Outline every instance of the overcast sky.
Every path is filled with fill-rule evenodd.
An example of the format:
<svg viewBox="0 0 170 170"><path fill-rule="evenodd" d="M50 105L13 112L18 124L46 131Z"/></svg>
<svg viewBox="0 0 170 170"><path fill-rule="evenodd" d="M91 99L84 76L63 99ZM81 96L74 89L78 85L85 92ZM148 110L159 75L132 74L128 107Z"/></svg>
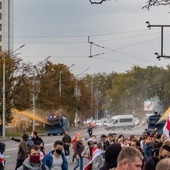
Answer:
<svg viewBox="0 0 170 170"><path fill-rule="evenodd" d="M145 68L150 65L154 66L155 65L165 67L170 61L166 59L157 60L154 54L156 52L160 53L160 28L152 28L150 31L147 27L146 21L150 21L150 25L170 24L169 20L170 16L170 9L167 7L153 7L149 10L141 8L145 5L146 0L115 0L103 2L103 5L91 5L89 0L14 0L14 49L16 49L23 44L25 44L24 48L20 49L20 57L26 62L33 62L35 65L45 59L46 57L51 56L50 60L55 64L62 63L69 66L75 63L75 67L71 67L74 74L78 74L89 68L90 68L86 73L91 74L101 72L111 73L112 72L124 72L131 69L135 65ZM170 28L164 28L164 54L170 56L170 49L168 46L170 43ZM90 37L90 41L97 45L92 45L91 54L94 58L89 58L90 54L90 45L88 42L88 36Z"/></svg>

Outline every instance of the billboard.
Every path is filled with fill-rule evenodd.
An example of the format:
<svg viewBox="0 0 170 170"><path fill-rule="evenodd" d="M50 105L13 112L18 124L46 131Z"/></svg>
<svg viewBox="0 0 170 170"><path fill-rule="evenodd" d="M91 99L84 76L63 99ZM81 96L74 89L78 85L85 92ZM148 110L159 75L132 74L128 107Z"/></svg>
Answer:
<svg viewBox="0 0 170 170"><path fill-rule="evenodd" d="M154 102L150 100L146 101L144 103L144 111L153 111L154 109Z"/></svg>

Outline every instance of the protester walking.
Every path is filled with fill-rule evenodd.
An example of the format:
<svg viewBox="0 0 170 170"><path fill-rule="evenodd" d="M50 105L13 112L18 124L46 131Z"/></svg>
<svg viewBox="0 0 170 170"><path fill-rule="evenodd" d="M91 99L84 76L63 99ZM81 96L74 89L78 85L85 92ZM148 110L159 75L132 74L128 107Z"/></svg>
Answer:
<svg viewBox="0 0 170 170"><path fill-rule="evenodd" d="M66 156L66 158L70 158L68 157L70 154L70 148L71 142L71 138L68 133L68 131L65 131L65 134L62 139L63 144L64 152Z"/></svg>
<svg viewBox="0 0 170 170"><path fill-rule="evenodd" d="M17 162L16 165L15 170L17 170L17 168L19 168L27 157L28 150L27 141L29 137L29 134L25 132L25 133L22 134L18 148L17 158Z"/></svg>
<svg viewBox="0 0 170 170"><path fill-rule="evenodd" d="M102 167L104 163L103 152L102 143L98 142L100 143L97 143L97 147L93 148L92 153L92 157L91 162L90 160L86 166L85 166L83 170L98 170Z"/></svg>
<svg viewBox="0 0 170 170"><path fill-rule="evenodd" d="M40 142L44 143L43 142L43 140L38 136L36 131L34 131L31 133L32 139L31 139L35 145L39 145Z"/></svg>
<svg viewBox="0 0 170 170"><path fill-rule="evenodd" d="M54 145L54 150L53 150L49 153L46 155L45 156L42 161L50 170L68 170L68 165L67 160L63 152L62 151L63 146L63 142L59 140L55 142Z"/></svg>
<svg viewBox="0 0 170 170"><path fill-rule="evenodd" d="M83 142L81 138L81 134L77 135L75 144L74 145L74 153L76 160L76 164L74 168L72 169L75 170L79 167L80 167L80 170L83 170L83 157L81 155L84 149L84 147Z"/></svg>
<svg viewBox="0 0 170 170"><path fill-rule="evenodd" d="M29 147L28 158L26 159L25 160L20 168L16 169L19 170L49 170L49 168L41 162L40 157L40 150L39 146L35 145L33 145Z"/></svg>

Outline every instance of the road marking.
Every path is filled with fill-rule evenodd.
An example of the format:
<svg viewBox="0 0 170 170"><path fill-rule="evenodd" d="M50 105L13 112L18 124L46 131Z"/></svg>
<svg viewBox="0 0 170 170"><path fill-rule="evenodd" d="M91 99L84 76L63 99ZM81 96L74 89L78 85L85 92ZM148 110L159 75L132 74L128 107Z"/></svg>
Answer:
<svg viewBox="0 0 170 170"><path fill-rule="evenodd" d="M5 158L9 158L11 156L9 155L5 155Z"/></svg>
<svg viewBox="0 0 170 170"><path fill-rule="evenodd" d="M5 149L5 151L9 151L16 150L19 148L12 148L8 149Z"/></svg>

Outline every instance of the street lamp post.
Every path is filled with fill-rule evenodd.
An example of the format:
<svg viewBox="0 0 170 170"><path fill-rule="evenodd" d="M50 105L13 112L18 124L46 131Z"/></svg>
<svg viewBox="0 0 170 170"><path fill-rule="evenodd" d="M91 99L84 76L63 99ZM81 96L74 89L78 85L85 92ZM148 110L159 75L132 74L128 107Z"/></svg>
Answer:
<svg viewBox="0 0 170 170"><path fill-rule="evenodd" d="M5 58L5 54L3 54L3 110L2 117L3 117L2 124L2 137L5 138L6 136L5 126L6 127L5 125L6 121L6 113L5 115L6 109L6 88L5 83L6 85L6 79L5 81L6 77L6 71L5 73L6 65ZM12 55L13 54L17 51L25 46L25 44L21 46L12 52L8 54Z"/></svg>
<svg viewBox="0 0 170 170"><path fill-rule="evenodd" d="M78 87L77 81L77 77L81 76L82 74L89 70L89 68L86 69L82 72L81 73L76 75L76 89L75 87L76 92L75 90L76 100L78 101L81 94L80 95L80 91ZM75 120L76 125L77 125L78 117L78 110L76 107Z"/></svg>
<svg viewBox="0 0 170 170"><path fill-rule="evenodd" d="M33 82L32 80L33 92L32 100L33 108L33 119L32 130L35 131L35 115L36 103L35 99L36 101L35 96L35 67L36 67L34 64L33 69ZM51 56L48 56L47 58L42 61L37 65L42 66L43 63L48 60Z"/></svg>

